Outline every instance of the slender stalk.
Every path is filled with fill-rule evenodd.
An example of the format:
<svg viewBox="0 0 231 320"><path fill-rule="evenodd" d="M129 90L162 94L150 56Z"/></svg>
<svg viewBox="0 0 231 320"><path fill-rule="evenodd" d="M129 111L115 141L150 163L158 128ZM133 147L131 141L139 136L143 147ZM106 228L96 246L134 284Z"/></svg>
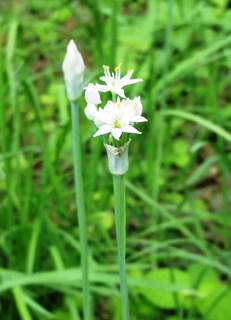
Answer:
<svg viewBox="0 0 231 320"><path fill-rule="evenodd" d="M15 286L17 287L13 287L13 289L12 289L16 305L19 313L22 320L32 320L32 318L30 314L29 310L25 302L23 291L21 287L19 286Z"/></svg>
<svg viewBox="0 0 231 320"><path fill-rule="evenodd" d="M72 124L72 135L73 153L74 167L75 187L76 203L78 215L78 219L80 234L80 243L82 274L83 296L83 302L84 320L90 320L90 291L88 269L88 249L87 236L86 219L84 199L84 195L82 173L81 148L80 134L79 119L79 110L78 106L76 102L71 102Z"/></svg>
<svg viewBox="0 0 231 320"><path fill-rule="evenodd" d="M118 38L118 24L117 22L119 10L119 2L121 1L116 0L112 0L111 3L112 7L111 26L111 39L109 57L109 62L112 68L113 67L114 69L116 62L117 56ZM113 54L110 53L113 52Z"/></svg>
<svg viewBox="0 0 231 320"><path fill-rule="evenodd" d="M129 320L129 312L128 291L127 287L126 268L126 219L125 196L125 184L124 175L113 175L114 194L115 200L115 213L116 235L117 239L118 257L119 268L120 280L120 287L121 309L121 320Z"/></svg>

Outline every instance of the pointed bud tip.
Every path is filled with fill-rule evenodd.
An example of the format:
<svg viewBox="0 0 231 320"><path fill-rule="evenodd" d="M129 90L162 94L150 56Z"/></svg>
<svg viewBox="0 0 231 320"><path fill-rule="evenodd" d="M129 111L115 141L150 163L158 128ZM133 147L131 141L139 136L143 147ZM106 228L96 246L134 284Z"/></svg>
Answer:
<svg viewBox="0 0 231 320"><path fill-rule="evenodd" d="M71 39L68 44L67 47L67 51L77 51L77 49L78 51L77 46L73 39Z"/></svg>

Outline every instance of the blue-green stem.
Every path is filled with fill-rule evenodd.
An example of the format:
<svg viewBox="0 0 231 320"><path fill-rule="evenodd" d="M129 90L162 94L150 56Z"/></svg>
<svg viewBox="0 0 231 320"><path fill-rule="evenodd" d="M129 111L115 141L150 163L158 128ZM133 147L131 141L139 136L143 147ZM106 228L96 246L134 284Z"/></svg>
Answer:
<svg viewBox="0 0 231 320"><path fill-rule="evenodd" d="M72 134L73 154L74 166L75 188L76 204L77 208L80 238L80 248L82 272L83 299L83 304L84 320L89 320L91 312L90 309L90 287L89 283L88 260L88 250L87 235L86 218L84 198L82 171L81 148L80 132L79 119L79 110L77 102L71 102L72 124Z"/></svg>
<svg viewBox="0 0 231 320"><path fill-rule="evenodd" d="M124 175L113 175L114 194L115 200L115 215L116 233L117 243L118 257L120 280L120 287L121 309L121 320L129 320L129 312L128 291L127 287L126 266L126 218L125 195L125 182Z"/></svg>

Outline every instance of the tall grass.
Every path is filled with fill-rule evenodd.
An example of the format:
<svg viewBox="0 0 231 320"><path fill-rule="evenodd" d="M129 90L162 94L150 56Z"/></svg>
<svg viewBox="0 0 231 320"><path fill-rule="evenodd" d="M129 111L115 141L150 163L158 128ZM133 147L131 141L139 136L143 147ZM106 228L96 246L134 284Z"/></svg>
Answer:
<svg viewBox="0 0 231 320"><path fill-rule="evenodd" d="M173 1L89 1L68 4L64 1L35 1L28 3L19 2L14 6L0 4L0 131L0 268L1 320L19 319L80 319L83 310L80 254L79 230L76 226L71 150L70 123L60 71L66 39L77 38L87 58L88 79L94 78L102 64L124 62L124 68L135 66L136 75L144 78L144 84L137 87L135 94L140 94L144 101L145 113L149 120L147 131L133 143L134 148L130 153L131 165L126 183L128 189L127 208L128 233L127 258L128 281L133 319L169 318L170 314L177 319L195 319L220 320L230 300L230 199L229 192L231 160L230 155L230 105L229 100L230 62L229 9L222 6L221 2ZM89 252L91 267L90 278L95 319L118 319L118 285L115 236L113 227L112 184L109 174L105 176L106 159L100 156L102 152L101 142L90 139L92 132L83 115L83 102L80 100L80 118L84 159L83 165L86 187L87 207L89 211L88 231L90 243ZM156 297L157 292L174 304L170 309L164 308ZM156 278L159 269L172 270L172 277ZM189 278L189 283L183 283L178 277L178 271ZM206 287L206 298L201 298ZM228 320L230 311L225 311Z"/></svg>

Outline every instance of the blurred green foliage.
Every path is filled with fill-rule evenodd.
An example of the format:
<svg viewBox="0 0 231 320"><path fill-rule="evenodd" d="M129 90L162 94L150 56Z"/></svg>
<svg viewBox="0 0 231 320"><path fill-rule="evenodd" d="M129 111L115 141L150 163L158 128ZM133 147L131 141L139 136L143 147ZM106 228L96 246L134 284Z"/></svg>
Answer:
<svg viewBox="0 0 231 320"><path fill-rule="evenodd" d="M78 231L74 200L73 174L70 138L70 118L61 69L66 46L71 37L76 41L87 65L86 82L95 80L102 72L102 64L114 65L122 61L123 72L132 67L136 76L144 78L144 83L128 89L127 93L132 96L141 95L148 124L142 126L143 135L134 138L130 150L130 167L127 179L127 215L128 231L127 254L131 308L131 320L144 319L231 320L230 293L231 266L230 261L231 238L230 234L231 136L231 105L230 101L231 83L230 35L231 6L228 0L86 0L82 1L54 0L1 0L0 5L0 252L0 318L6 320L54 319L75 320L81 319L82 310ZM119 320L118 284L113 212L112 183L106 168L106 162L100 139L91 139L94 129L81 112L81 123L89 233L92 293L94 302L93 319L108 320ZM85 106L82 98L81 109Z"/></svg>

